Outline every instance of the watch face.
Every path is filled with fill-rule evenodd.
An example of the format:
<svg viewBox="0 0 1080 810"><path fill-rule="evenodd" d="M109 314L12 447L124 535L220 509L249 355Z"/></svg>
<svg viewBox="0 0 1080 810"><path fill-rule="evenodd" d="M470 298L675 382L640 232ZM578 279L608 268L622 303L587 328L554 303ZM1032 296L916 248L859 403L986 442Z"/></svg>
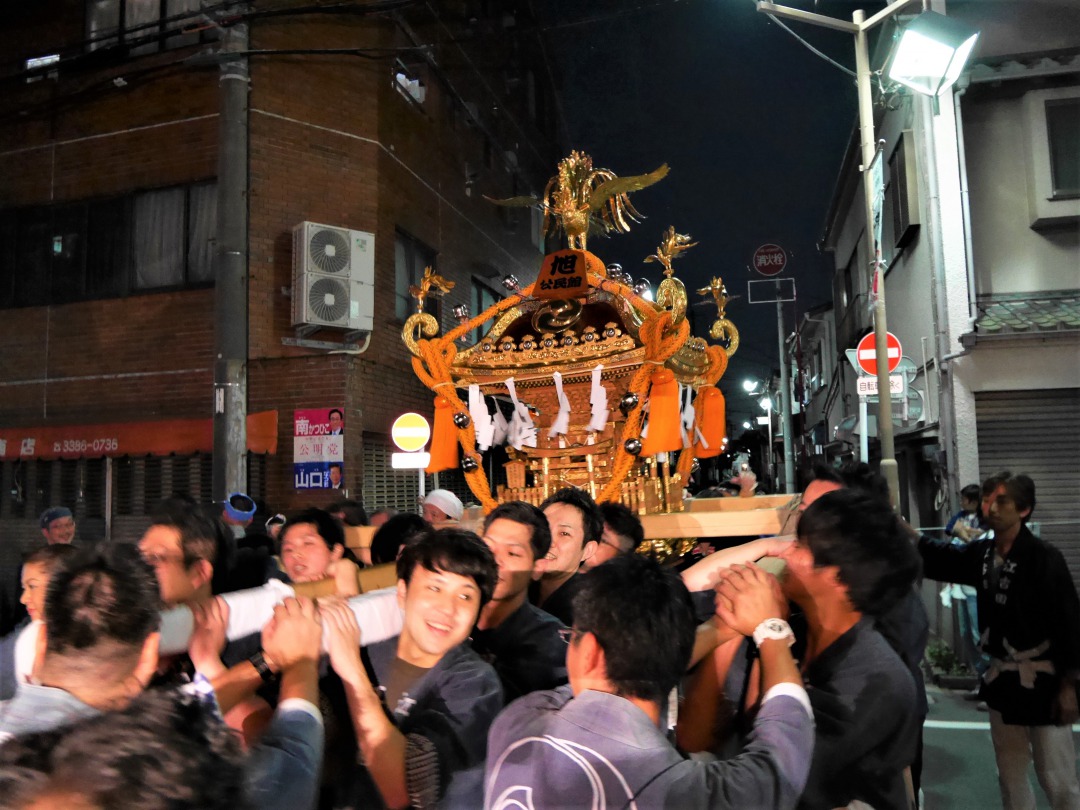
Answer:
<svg viewBox="0 0 1080 810"><path fill-rule="evenodd" d="M770 632L777 633L782 633L786 631L786 629L783 623L779 621L774 620L767 623L767 627Z"/></svg>

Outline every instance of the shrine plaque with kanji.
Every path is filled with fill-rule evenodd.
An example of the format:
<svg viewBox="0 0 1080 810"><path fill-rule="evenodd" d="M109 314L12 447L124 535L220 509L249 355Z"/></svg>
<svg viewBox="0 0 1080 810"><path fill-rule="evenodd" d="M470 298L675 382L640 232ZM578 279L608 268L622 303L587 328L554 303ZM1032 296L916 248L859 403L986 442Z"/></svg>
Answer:
<svg viewBox="0 0 1080 810"><path fill-rule="evenodd" d="M603 264L598 257L586 251L566 249L549 254L545 257L533 291L533 297L541 299L563 299L583 297L588 293L587 273L592 270L595 274L603 270Z"/></svg>

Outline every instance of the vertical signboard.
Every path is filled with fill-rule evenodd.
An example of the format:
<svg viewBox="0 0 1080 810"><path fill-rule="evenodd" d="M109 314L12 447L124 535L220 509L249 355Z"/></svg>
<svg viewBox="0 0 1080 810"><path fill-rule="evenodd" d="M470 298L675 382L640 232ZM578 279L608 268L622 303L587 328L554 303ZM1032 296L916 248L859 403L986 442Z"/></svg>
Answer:
<svg viewBox="0 0 1080 810"><path fill-rule="evenodd" d="M340 489L344 486L343 454L344 450L344 414L341 408L294 410L294 486L296 490L325 488Z"/></svg>

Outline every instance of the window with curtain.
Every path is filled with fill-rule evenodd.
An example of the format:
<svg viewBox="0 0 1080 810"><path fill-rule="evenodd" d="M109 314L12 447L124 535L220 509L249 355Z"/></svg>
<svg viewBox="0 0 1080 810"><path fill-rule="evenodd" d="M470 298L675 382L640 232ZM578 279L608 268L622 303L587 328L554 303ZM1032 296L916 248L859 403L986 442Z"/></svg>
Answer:
<svg viewBox="0 0 1080 810"><path fill-rule="evenodd" d="M36 306L122 296L132 293L212 284L216 218L216 184L212 182L140 192L116 198L0 211L0 308Z"/></svg>
<svg viewBox="0 0 1080 810"><path fill-rule="evenodd" d="M130 55L139 55L206 42L217 38L217 30L203 24L199 0L85 0L85 30L88 51L112 47L122 44Z"/></svg>

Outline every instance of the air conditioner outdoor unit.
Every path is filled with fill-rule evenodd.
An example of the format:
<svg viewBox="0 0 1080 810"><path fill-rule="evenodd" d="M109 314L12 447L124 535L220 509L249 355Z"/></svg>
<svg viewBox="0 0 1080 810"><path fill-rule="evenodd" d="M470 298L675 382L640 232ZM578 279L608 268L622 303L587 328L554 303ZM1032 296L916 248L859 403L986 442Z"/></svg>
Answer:
<svg viewBox="0 0 1080 810"><path fill-rule="evenodd" d="M294 326L335 327L351 331L372 331L374 310L374 259L375 239L374 234L304 221L293 229L293 271L292 322Z"/></svg>

